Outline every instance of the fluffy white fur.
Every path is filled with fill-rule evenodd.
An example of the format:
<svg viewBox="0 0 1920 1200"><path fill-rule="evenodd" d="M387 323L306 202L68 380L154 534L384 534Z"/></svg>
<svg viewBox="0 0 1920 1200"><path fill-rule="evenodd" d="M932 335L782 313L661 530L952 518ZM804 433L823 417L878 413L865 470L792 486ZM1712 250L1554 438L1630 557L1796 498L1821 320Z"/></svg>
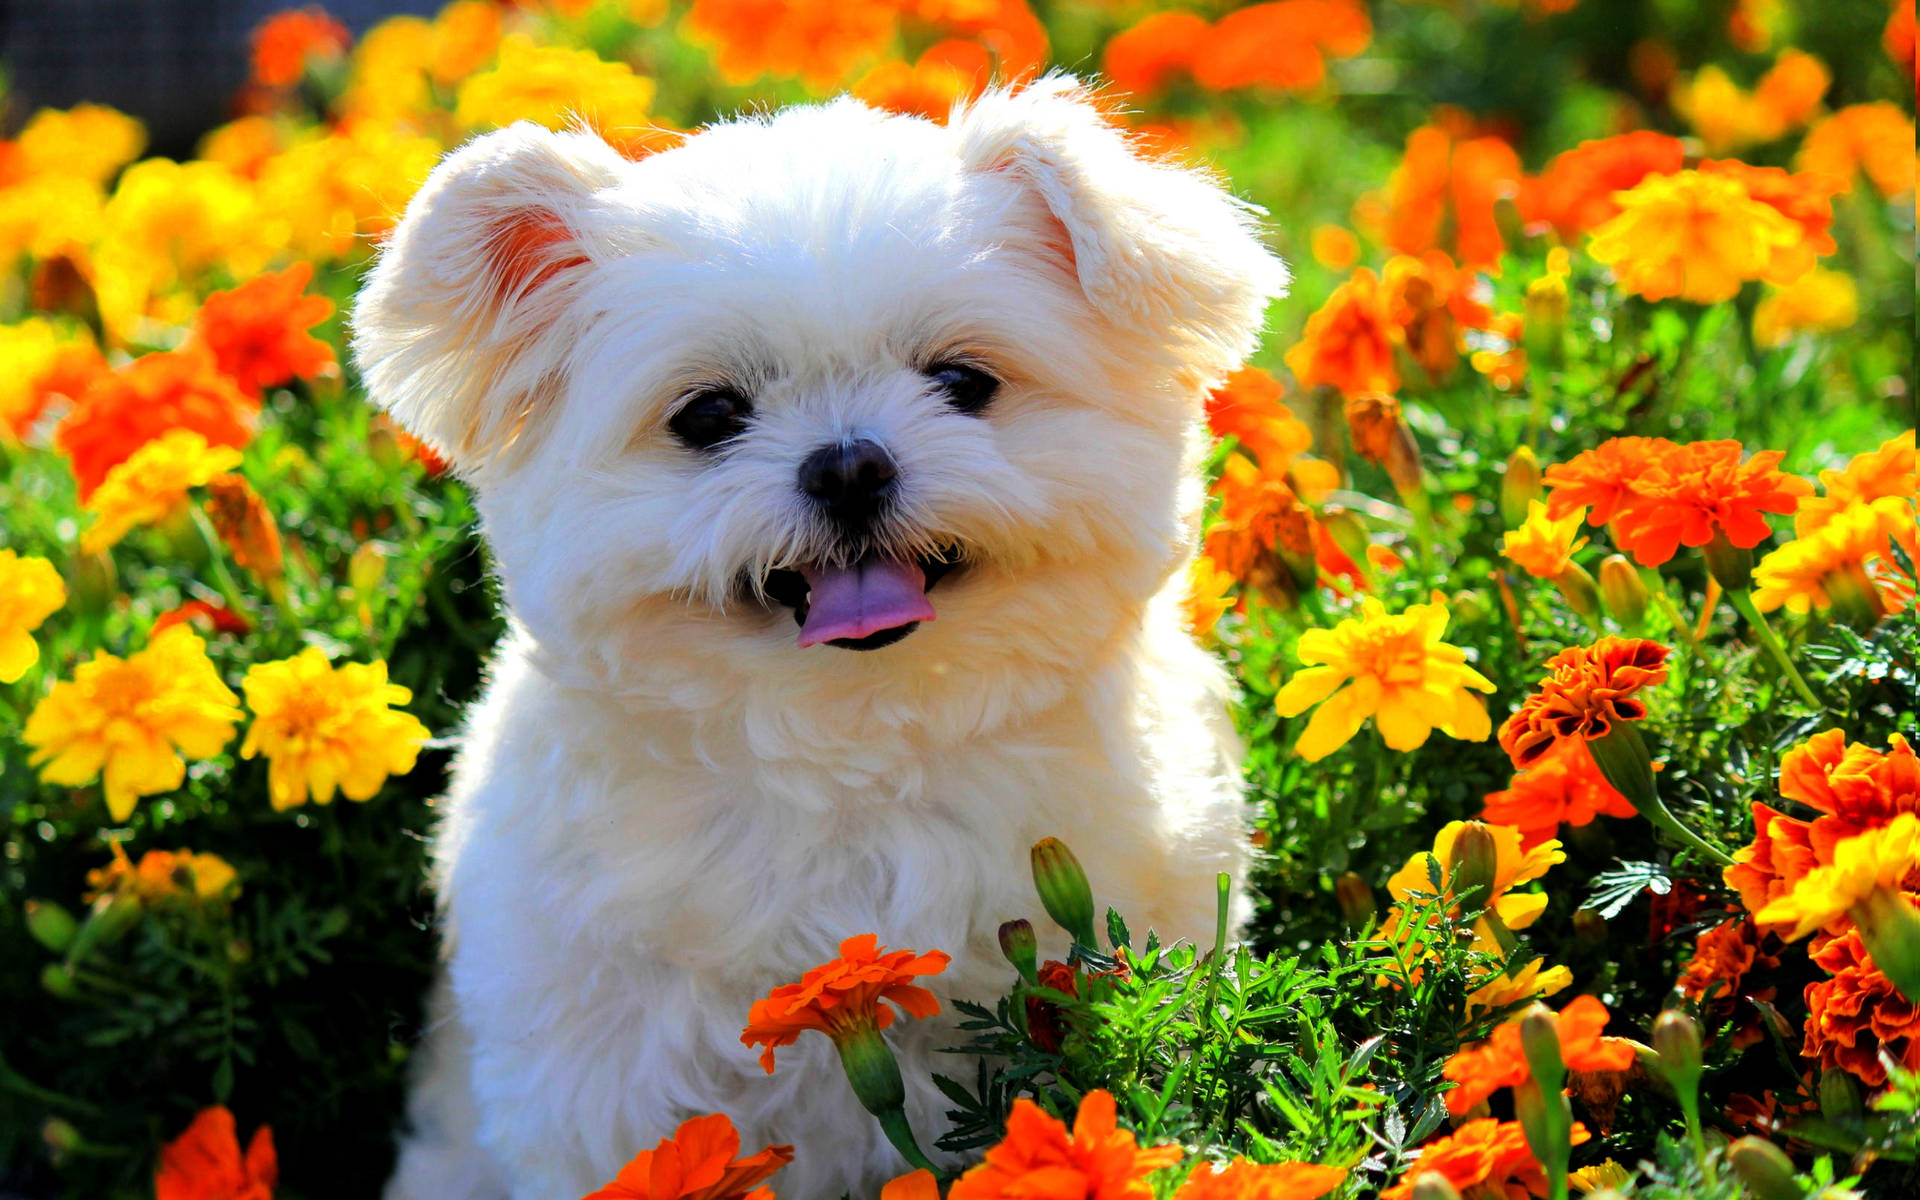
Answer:
<svg viewBox="0 0 1920 1200"><path fill-rule="evenodd" d="M410 207L357 304L354 347L374 397L474 483L513 623L466 730L434 855L451 967L427 1040L392 1198L574 1200L693 1114L729 1113L750 1148L791 1141L798 1158L775 1182L786 1200L866 1195L901 1166L845 1083L826 1038L803 1037L767 1076L738 1038L751 1001L831 956L843 936L873 931L888 945L954 954L937 994L987 998L1006 986L997 925L1038 912L1026 852L1039 836L1061 835L1088 866L1098 902L1169 935L1208 936L1214 871L1240 869L1246 839L1221 670L1183 631L1176 600L1196 529L1203 392L1247 354L1286 272L1260 242L1250 213L1202 175L1139 159L1067 79L976 101L944 127L840 101L712 127L670 151L628 163L594 137L519 125L476 140L443 161ZM906 552L958 544L967 563L929 593L939 617L885 650L797 649L793 615L738 584L835 551L796 483L797 464L817 446L855 433L883 442L900 463L898 510L883 539ZM719 382L753 397L754 423L724 454L699 454L675 441L665 420L689 390ZM970 1069L934 1052L955 1037L945 1018L895 1025L915 1125L928 1145L945 1123L929 1072ZM961 351L1005 381L984 416L954 412L920 370Z"/></svg>

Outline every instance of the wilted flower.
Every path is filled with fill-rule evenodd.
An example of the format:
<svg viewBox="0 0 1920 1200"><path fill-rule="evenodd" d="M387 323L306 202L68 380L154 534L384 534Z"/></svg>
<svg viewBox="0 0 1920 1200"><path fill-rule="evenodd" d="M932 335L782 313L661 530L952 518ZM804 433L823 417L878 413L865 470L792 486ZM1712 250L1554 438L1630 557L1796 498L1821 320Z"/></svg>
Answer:
<svg viewBox="0 0 1920 1200"><path fill-rule="evenodd" d="M21 738L35 750L30 760L45 783L77 788L104 776L105 802L114 821L126 821L138 796L171 790L184 781L186 758L204 759L216 756L231 738L240 715L236 697L220 680L200 638L183 625L156 634L147 647L124 660L102 651L76 669L73 680L56 683L30 714Z"/></svg>
<svg viewBox="0 0 1920 1200"><path fill-rule="evenodd" d="M1133 1132L1118 1128L1115 1100L1107 1091L1096 1089L1083 1096L1072 1130L1024 1097L1014 1101L1004 1140L985 1153L985 1159L954 1183L947 1200L1024 1200L1037 1194L1035 1188L1045 1186L1047 1195L1099 1197L1103 1200L1151 1200L1154 1192L1147 1178L1152 1172L1179 1163L1184 1151L1176 1144L1146 1149L1138 1148Z"/></svg>
<svg viewBox="0 0 1920 1200"><path fill-rule="evenodd" d="M1310 629L1299 638L1298 653L1304 668L1294 674L1274 699L1281 716L1294 716L1319 705L1294 750L1309 761L1318 761L1349 741L1368 717L1375 717L1387 747L1407 751L1423 745L1435 728L1461 740L1480 741L1491 735L1491 725L1484 703L1468 690L1492 692L1495 685L1467 664L1464 651L1440 641L1450 617L1446 603L1436 596L1432 603L1411 605L1402 614L1390 615L1376 598L1363 598L1360 616L1344 619L1332 630Z"/></svg>
<svg viewBox="0 0 1920 1200"><path fill-rule="evenodd" d="M716 1114L683 1121L671 1138L663 1138L654 1149L640 1152L609 1182L583 1200L772 1200L773 1191L762 1184L794 1159L792 1145L770 1145L754 1155L739 1158L740 1135L726 1115Z"/></svg>
<svg viewBox="0 0 1920 1200"><path fill-rule="evenodd" d="M241 452L225 445L209 445L206 438L191 429L175 429L140 447L128 458L111 469L84 506L96 519L82 534L80 545L84 553L97 553L113 546L135 527L162 521L184 504L189 489L205 486L212 479L241 463Z"/></svg>
<svg viewBox="0 0 1920 1200"><path fill-rule="evenodd" d="M250 666L242 685L248 707L255 714L240 752L245 759L263 753L269 760L269 799L277 811L312 802L330 804L336 789L355 801L368 801L391 775L409 772L430 732L417 718L393 708L411 701L411 690L389 682L385 662L330 664L323 649L310 646L292 659Z"/></svg>
<svg viewBox="0 0 1920 1200"><path fill-rule="evenodd" d="M234 1115L223 1105L202 1110L180 1136L163 1146L155 1179L156 1200L271 1200L278 1180L278 1163L270 1127L262 1125L255 1132L242 1155Z"/></svg>
<svg viewBox="0 0 1920 1200"><path fill-rule="evenodd" d="M59 572L46 558L21 556L11 549L0 549L0 685L17 682L39 659L39 648L31 633L46 619L66 603L67 591Z"/></svg>

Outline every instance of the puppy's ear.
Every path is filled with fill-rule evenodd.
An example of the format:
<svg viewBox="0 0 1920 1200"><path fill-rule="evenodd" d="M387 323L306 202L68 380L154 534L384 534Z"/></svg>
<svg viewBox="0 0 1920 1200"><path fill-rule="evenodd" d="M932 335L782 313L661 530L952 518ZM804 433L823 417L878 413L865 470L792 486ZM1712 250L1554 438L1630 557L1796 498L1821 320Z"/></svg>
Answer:
<svg viewBox="0 0 1920 1200"><path fill-rule="evenodd" d="M624 159L591 133L556 133L525 121L474 140L440 162L412 201L359 295L353 318L355 356L373 398L411 432L464 468L480 466L511 444L551 396L564 346L540 346L568 310L569 300L593 259L580 231L594 193L615 183Z"/></svg>
<svg viewBox="0 0 1920 1200"><path fill-rule="evenodd" d="M1122 130L1109 123L1085 88L1069 78L1053 74L1022 90L990 92L956 115L951 125L965 169L1012 174L1035 192L1061 228L1053 240L1067 258L1090 302L1118 324L1173 341L1191 364L1208 373L1225 373L1255 348L1269 299L1285 293L1287 268L1259 239L1256 208L1237 200L1205 174L1141 157Z"/></svg>

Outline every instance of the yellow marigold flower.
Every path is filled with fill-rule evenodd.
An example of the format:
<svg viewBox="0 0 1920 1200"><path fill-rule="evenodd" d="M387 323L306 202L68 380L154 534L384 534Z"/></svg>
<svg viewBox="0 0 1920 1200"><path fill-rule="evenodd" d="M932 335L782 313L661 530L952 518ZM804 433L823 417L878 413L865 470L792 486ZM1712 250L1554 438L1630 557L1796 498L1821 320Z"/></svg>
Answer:
<svg viewBox="0 0 1920 1200"><path fill-rule="evenodd" d="M137 864L130 861L120 840L112 840L110 844L113 860L104 867L89 870L87 877L88 899L92 901L108 894L130 894L149 906L188 892L201 900L222 898L237 881L237 872L225 860L211 853L198 854L188 849L146 851Z"/></svg>
<svg viewBox="0 0 1920 1200"><path fill-rule="evenodd" d="M1883 443L1877 450L1854 456L1842 470L1822 470L1819 475L1823 496L1803 498L1795 514L1795 533L1804 537L1856 503L1876 501L1883 498L1913 498L1920 485L1917 463L1915 430L1907 430Z"/></svg>
<svg viewBox="0 0 1920 1200"><path fill-rule="evenodd" d="M1815 267L1788 287L1772 287L1757 307L1753 319L1754 341L1764 349L1783 345L1795 332L1834 332L1851 326L1858 317L1858 292L1853 279L1845 273Z"/></svg>
<svg viewBox="0 0 1920 1200"><path fill-rule="evenodd" d="M1233 602L1230 592L1236 581L1230 573L1223 570L1209 557L1202 555L1195 558L1189 567L1187 587L1182 599L1182 606L1190 631L1198 638L1207 636Z"/></svg>
<svg viewBox="0 0 1920 1200"><path fill-rule="evenodd" d="M465 128L504 126L525 118L556 129L577 115L605 134L645 126L654 91L653 80L635 74L627 63L606 61L588 50L538 45L525 35L510 35L501 41L499 59L493 70L470 78L459 88L455 117Z"/></svg>
<svg viewBox="0 0 1920 1200"><path fill-rule="evenodd" d="M1674 297L1707 305L1733 297L1746 280L1761 279L1783 284L1794 281L1789 260L1805 235L1803 228L1773 207L1754 198L1738 179L1689 170L1670 175L1654 175L1617 197L1622 211L1594 232L1589 251L1595 259L1611 266L1622 289L1653 301Z"/></svg>
<svg viewBox="0 0 1920 1200"><path fill-rule="evenodd" d="M1488 973L1486 982L1468 995L1466 1005L1469 1017L1478 1012L1489 1012L1506 1009L1515 1004L1556 994L1571 985L1573 977L1569 968L1559 964L1548 969L1543 958L1536 958L1516 974L1495 970Z"/></svg>
<svg viewBox="0 0 1920 1200"><path fill-rule="evenodd" d="M1549 898L1543 893L1510 894L1512 888L1542 877L1552 865L1565 861L1565 853L1558 839L1548 839L1529 849L1524 849L1520 831L1515 827L1454 820L1437 833L1431 852L1416 853L1388 882L1388 890L1401 905L1413 904L1415 893L1445 896L1452 907L1452 891L1461 862L1458 843L1469 827L1484 831L1491 837L1494 855L1490 897L1474 897L1474 903L1490 907L1510 931L1532 925L1544 911ZM1474 926L1474 949L1488 953L1499 953L1499 942L1490 923L1483 914ZM1389 921L1389 929L1398 923L1398 912ZM1533 978L1537 984L1544 976L1536 971Z"/></svg>
<svg viewBox="0 0 1920 1200"><path fill-rule="evenodd" d="M1800 939L1817 929L1834 925L1877 891L1896 892L1920 889L1920 813L1903 812L1888 823L1842 841L1834 848L1832 864L1814 868L1796 883L1790 892L1771 901L1754 916L1763 925L1792 925L1783 934L1790 941Z"/></svg>
<svg viewBox="0 0 1920 1200"><path fill-rule="evenodd" d="M449 87L456 85L477 71L493 57L500 43L502 19L500 6L490 0L456 0L440 11L432 23L432 45L431 72L436 82Z"/></svg>
<svg viewBox="0 0 1920 1200"><path fill-rule="evenodd" d="M426 112L434 102L427 73L437 58L437 38L433 25L418 16L400 15L383 20L369 29L352 50L349 83L338 107L351 119L373 121L391 125Z"/></svg>
<svg viewBox="0 0 1920 1200"><path fill-rule="evenodd" d="M102 216L105 238L172 264L183 278L219 265L237 277L255 274L272 248L263 242L253 191L247 180L221 164L206 162L177 163L166 159L147 159L132 166L123 174Z"/></svg>
<svg viewBox="0 0 1920 1200"><path fill-rule="evenodd" d="M355 802L369 800L391 775L410 772L429 730L412 715L392 709L411 700L410 689L388 682L386 663L331 665L322 649L311 646L292 659L251 666L242 682L247 705L255 715L240 752L246 759L264 753L269 761L269 797L276 811L311 801L330 804L336 789Z"/></svg>
<svg viewBox="0 0 1920 1200"><path fill-rule="evenodd" d="M46 783L76 788L103 777L106 804L115 822L128 819L138 797L176 789L184 779L185 759L204 759L216 756L231 738L240 715L236 697L221 681L202 640L185 625L175 625L154 636L146 648L123 659L100 650L67 681L58 682L29 716L22 739L35 750L30 760Z"/></svg>
<svg viewBox="0 0 1920 1200"><path fill-rule="evenodd" d="M1911 555L1920 550L1913 501L1899 497L1886 497L1870 502L1856 502L1806 534L1767 554L1754 568L1754 602L1763 613L1784 607L1799 614L1832 603L1831 591L1837 588L1850 601L1877 604L1880 614L1903 611L1904 603L1896 588L1878 586L1872 566L1892 567L1891 543L1898 542Z"/></svg>
<svg viewBox="0 0 1920 1200"><path fill-rule="evenodd" d="M109 107L95 104L80 104L69 110L42 109L21 129L16 145L26 175L62 175L84 180L100 188L144 149L146 134L140 121Z"/></svg>
<svg viewBox="0 0 1920 1200"><path fill-rule="evenodd" d="M1600 1163L1570 1172L1568 1176L1568 1183L1574 1191L1583 1194L1602 1189L1621 1189L1631 1181L1633 1173L1614 1160L1609 1159Z"/></svg>
<svg viewBox="0 0 1920 1200"><path fill-rule="evenodd" d="M1360 616L1343 620L1333 630L1310 629L1298 642L1299 658L1308 667L1296 673L1274 698L1279 715L1291 717L1320 705L1294 749L1309 761L1319 761L1350 740L1369 716L1375 717L1385 743L1395 750L1411 750L1423 745L1435 728L1461 740L1482 741L1492 734L1485 703L1467 690L1494 691L1494 684L1465 663L1465 652L1440 640L1448 622L1449 608L1437 592L1432 603L1411 605L1404 613L1389 615L1377 598L1363 598Z"/></svg>
<svg viewBox="0 0 1920 1200"><path fill-rule="evenodd" d="M112 468L84 506L96 519L80 537L81 550L90 554L110 548L134 528L162 520L184 502L189 489L202 486L241 463L241 452L225 445L210 445L204 436L193 430L175 429L141 446L128 459Z"/></svg>
<svg viewBox="0 0 1920 1200"><path fill-rule="evenodd" d="M1692 79L1674 84L1669 97L1672 108L1685 119L1712 154L1720 154L1757 142L1770 141L1784 131L1769 108L1739 86L1717 65L1702 66Z"/></svg>
<svg viewBox="0 0 1920 1200"><path fill-rule="evenodd" d="M280 224L291 247L302 257L322 260L346 255L388 231L439 157L441 146L431 138L410 134L388 122L367 119L355 121L323 137L302 142L266 160L259 169L258 196L262 213Z"/></svg>
<svg viewBox="0 0 1920 1200"><path fill-rule="evenodd" d="M1879 101L1843 108L1810 129L1795 160L1799 170L1822 177L1833 191L1851 191L1857 174L1864 173L1883 196L1890 197L1915 190L1915 121L1890 101Z"/></svg>
<svg viewBox="0 0 1920 1200"><path fill-rule="evenodd" d="M91 243L98 232L105 196L98 185L86 179L63 175L47 175L31 177L0 189L0 253L9 261L27 254L39 259Z"/></svg>
<svg viewBox="0 0 1920 1200"><path fill-rule="evenodd" d="M1546 502L1533 500L1528 503L1528 519L1518 528L1507 532L1503 537L1502 554L1535 577L1550 580L1558 578L1571 563L1573 553L1586 544L1586 538L1576 536L1586 515L1585 508L1572 511L1560 520L1551 519Z"/></svg>
<svg viewBox="0 0 1920 1200"><path fill-rule="evenodd" d="M84 368L100 362L97 350L86 333L66 333L42 317L30 317L16 324L0 325L0 443L22 437L43 412L53 393L70 393L67 398L75 400L91 377Z"/></svg>
<svg viewBox="0 0 1920 1200"><path fill-rule="evenodd" d="M38 557L21 557L13 550L0 548L0 684L10 684L20 679L39 658L38 646L31 634L45 619L65 604L67 596L63 580L49 561Z"/></svg>

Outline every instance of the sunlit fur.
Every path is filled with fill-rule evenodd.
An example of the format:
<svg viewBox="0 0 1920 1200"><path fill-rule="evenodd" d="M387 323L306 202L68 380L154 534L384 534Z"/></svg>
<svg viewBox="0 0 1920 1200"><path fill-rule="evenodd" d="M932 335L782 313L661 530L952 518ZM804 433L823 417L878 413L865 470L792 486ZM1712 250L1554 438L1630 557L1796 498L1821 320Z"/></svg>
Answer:
<svg viewBox="0 0 1920 1200"><path fill-rule="evenodd" d="M794 1142L798 1159L773 1182L784 1200L866 1196L903 1167L846 1085L826 1037L805 1036L768 1076L738 1039L751 1001L830 957L843 936L874 931L887 945L954 954L936 993L991 999L1012 977L995 944L1003 919L1041 916L1026 863L1032 841L1058 834L1085 860L1099 903L1173 936L1211 937L1214 872L1241 868L1246 842L1221 670L1184 632L1176 598L1197 530L1203 392L1248 353L1285 271L1259 242L1251 215L1204 175L1143 161L1066 79L982 98L945 127L840 101L714 127L642 162L625 162L595 138L519 125L479 139L446 159L414 201L363 292L354 321L357 357L374 396L473 482L513 623L466 728L434 853L451 969L422 1060L393 1197L574 1200L692 1114L727 1112L748 1143ZM820 444L857 434L882 442L899 463L899 502L873 541L904 553L959 546L965 565L929 593L938 617L885 650L798 649L793 613L754 594L767 571L846 553L795 485L798 464ZM946 1124L931 1072L970 1074L972 1063L932 1052L956 1039L946 1016L895 1026L914 1126L929 1145ZM715 454L687 449L666 428L676 402L712 384L752 397L753 423ZM959 357L1005 381L983 416L954 412L920 370Z"/></svg>

